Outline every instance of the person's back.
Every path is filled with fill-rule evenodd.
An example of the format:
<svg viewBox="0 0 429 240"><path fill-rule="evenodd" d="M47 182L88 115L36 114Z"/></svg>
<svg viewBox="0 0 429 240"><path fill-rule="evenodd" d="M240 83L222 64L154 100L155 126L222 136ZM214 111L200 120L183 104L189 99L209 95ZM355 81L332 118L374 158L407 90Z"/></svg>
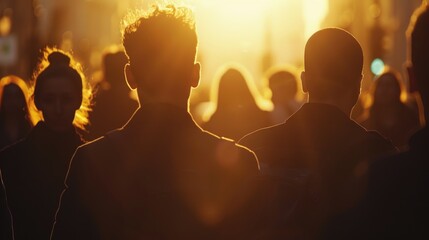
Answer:
<svg viewBox="0 0 429 240"><path fill-rule="evenodd" d="M317 237L320 229L327 219L353 205L360 192L359 175L363 173L367 161L376 156L391 151L396 151L392 144L375 132L368 132L349 118L351 110L359 95L363 57L359 43L348 33L340 29L328 28L315 33L307 42L304 59L305 69L301 76L303 85L303 90L309 93L309 102L305 104L283 124L263 129L250 134L243 138L239 143L248 147L256 153L260 162L262 173L269 176L281 176L292 179L299 179L303 181L303 190L297 198L297 203L289 220L285 227L285 235L297 234L301 237ZM298 175L293 176L292 171Z"/></svg>
<svg viewBox="0 0 429 240"><path fill-rule="evenodd" d="M166 8L155 8L153 12L126 27L123 41L130 63L125 70L130 86L137 88L141 106L124 128L110 133L99 139L79 148L73 158L66 182L67 187L63 194L52 235L54 239L238 239L249 233L248 224L252 222L247 210L249 197L252 193L252 186L248 183L259 173L258 164L253 153L228 141L219 138L200 129L195 123L187 110L188 99L191 87L196 87L199 79L199 64L194 62L197 42L194 26L188 9L170 6ZM138 61L142 59L152 59L148 61Z"/></svg>
<svg viewBox="0 0 429 240"><path fill-rule="evenodd" d="M238 209L233 203L240 204L241 199L246 199L247 189L251 186L246 186L246 179L251 175L257 175L257 167L250 152L236 147L233 143L219 139L199 129L185 111L169 105L144 106L124 129L109 134L100 140L81 148L73 160L73 166L70 173L69 183L69 188L65 194L60 211L64 214L77 214L72 218L78 222L87 217L78 215L83 211L67 205L67 194L79 195L85 193L81 200L87 209L91 219L96 224L82 227L93 227L100 239L132 239L148 237L172 239L181 237L200 238L216 237L215 230ZM61 215L57 220L64 226L68 224L74 226L77 222L61 222ZM141 125L136 121L143 119L146 123ZM82 237L78 231L76 239ZM73 175L73 168L79 176ZM78 224L89 224L85 221ZM58 225L56 230L62 231ZM175 118L174 124L170 121Z"/></svg>

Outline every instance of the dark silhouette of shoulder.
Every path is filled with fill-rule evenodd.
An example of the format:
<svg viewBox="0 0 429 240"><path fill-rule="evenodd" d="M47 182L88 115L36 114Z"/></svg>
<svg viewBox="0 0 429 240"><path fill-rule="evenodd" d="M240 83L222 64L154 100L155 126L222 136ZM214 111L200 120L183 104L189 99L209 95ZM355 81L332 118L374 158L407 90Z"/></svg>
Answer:
<svg viewBox="0 0 429 240"><path fill-rule="evenodd" d="M367 159L368 157L375 158L380 154L387 154L391 152L396 152L396 149L390 142L375 131L367 131L336 108L325 104L311 104L307 103L284 123L261 129L247 135L238 142L256 152L261 164L275 164L287 161L295 161L313 158L322 159L328 156L336 156L337 159L346 158L349 153L354 158ZM312 156L306 154L312 151L318 153ZM295 159L288 159L288 157L294 157Z"/></svg>
<svg viewBox="0 0 429 240"><path fill-rule="evenodd" d="M220 138L202 130L195 124L187 113L175 115L176 124L172 125L169 121L161 120L166 118L156 118L157 122L141 116L139 110L133 118L140 120L131 121L122 129L113 131L100 138L78 148L73 158L66 182L67 188L63 195L59 213L56 220L62 223L55 226L56 233L60 233L62 237L70 234L72 239L88 236L100 237L106 234L120 238L131 239L142 236L151 237L164 237L170 239L178 236L194 238L226 238L243 235L245 222L252 220L248 208L248 200L254 192L251 182L259 173L257 160L253 152L228 140ZM138 124L142 118L152 123L146 126ZM120 225L117 219L124 219ZM129 229L137 224L139 228Z"/></svg>

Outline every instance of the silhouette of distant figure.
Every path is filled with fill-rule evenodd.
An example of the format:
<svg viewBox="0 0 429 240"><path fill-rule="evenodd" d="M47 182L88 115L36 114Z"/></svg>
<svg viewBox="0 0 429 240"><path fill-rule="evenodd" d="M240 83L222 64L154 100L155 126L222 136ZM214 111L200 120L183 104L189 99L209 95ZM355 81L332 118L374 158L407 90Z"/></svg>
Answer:
<svg viewBox="0 0 429 240"><path fill-rule="evenodd" d="M27 105L28 97L28 89L26 83L21 79L19 77L10 75L0 79L0 150L6 146L11 144L25 137L30 130L32 126Z"/></svg>
<svg viewBox="0 0 429 240"><path fill-rule="evenodd" d="M428 206L429 200L429 160L429 130L427 125L414 134L409 141L409 150L394 156L374 162L369 171L368 192L361 205L346 217L340 218L330 233L329 238L335 237L340 240L344 235L348 239L429 239L428 222L429 210ZM423 3L412 15L407 33L408 47L410 86L412 90L416 90L420 93L424 108L425 118L429 120L429 5Z"/></svg>
<svg viewBox="0 0 429 240"><path fill-rule="evenodd" d="M317 238L321 227L332 216L352 205L359 192L358 176L366 161L381 154L396 150L392 144L375 132L369 132L350 119L350 113L359 96L362 76L363 56L361 47L355 38L346 31L336 28L326 28L313 34L308 41L305 48L304 60L305 70L301 75L303 90L309 94L309 100L293 115L284 123L256 131L246 136L238 142L255 151L260 162L262 174L271 177L279 177L302 183L303 190L288 221L279 226L281 237L292 237L290 239Z"/></svg>
<svg viewBox="0 0 429 240"><path fill-rule="evenodd" d="M243 239L242 234L248 233L247 223L251 217L241 214L247 210L247 198L252 194L252 186L247 182L258 175L258 164L253 153L231 142L219 138L199 128L193 120L188 111L188 100L191 88L199 84L200 66L195 60L197 45L197 35L190 9L169 5L165 7L156 6L144 16L129 24L124 31L123 44L130 63L125 66L126 78L130 86L138 91L140 107L124 127L88 144L79 147L74 156L69 171L53 231L52 239Z"/></svg>
<svg viewBox="0 0 429 240"><path fill-rule="evenodd" d="M138 102L130 97L130 90L126 82L124 74L124 67L128 60L124 52L122 51L118 51L116 52L107 52L103 58L103 66L104 80L99 84L97 94L94 101L95 103L93 110L90 114L91 125L90 125L89 130L90 138L97 138L114 129L122 127L129 119L138 107Z"/></svg>
<svg viewBox="0 0 429 240"><path fill-rule="evenodd" d="M11 219L11 216L7 205L7 201L3 183L2 179L1 170L0 173L0 239L8 240L13 239Z"/></svg>
<svg viewBox="0 0 429 240"><path fill-rule="evenodd" d="M64 185L64 181L71 157L78 145L83 143L74 126L82 125L86 111L82 105L89 100L84 97L83 90L85 83L79 65L72 60L70 55L58 50L47 48L44 53L44 57L39 64L35 75L33 96L35 107L42 114L43 120L38 122L26 138L0 152L0 166L3 176L9 206L13 219L15 239L49 239L60 195ZM77 113L82 114L78 120Z"/></svg>
<svg viewBox="0 0 429 240"><path fill-rule="evenodd" d="M234 140L238 140L246 134L263 127L270 126L269 113L260 109L244 75L238 68L232 67L225 70L216 84L213 98L214 98L213 102L216 102L215 110L206 123L202 124L202 128L217 135L229 138Z"/></svg>
<svg viewBox="0 0 429 240"><path fill-rule="evenodd" d="M296 77L293 72L286 69L274 69L268 73L268 85L271 92L271 100L274 106L274 108L271 113L271 119L272 125L282 123L287 119L301 107L302 103L297 100L298 88L297 81Z"/></svg>
<svg viewBox="0 0 429 240"><path fill-rule="evenodd" d="M391 140L394 145L399 148L403 148L407 145L408 139L415 131L419 129L420 124L418 114L414 110L401 100L401 95L404 90L399 75L391 70L380 75L373 84L372 104L369 108L367 117L359 123L367 129L377 131L385 137Z"/></svg>

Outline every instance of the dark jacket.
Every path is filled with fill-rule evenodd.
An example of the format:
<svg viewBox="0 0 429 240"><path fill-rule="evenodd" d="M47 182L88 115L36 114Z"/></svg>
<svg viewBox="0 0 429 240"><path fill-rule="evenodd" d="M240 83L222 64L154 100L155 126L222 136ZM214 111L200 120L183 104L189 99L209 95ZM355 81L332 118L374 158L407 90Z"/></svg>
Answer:
<svg viewBox="0 0 429 240"><path fill-rule="evenodd" d="M360 193L360 184L356 177L364 174L367 161L380 155L397 151L393 145L376 132L367 131L352 120L339 109L333 106L325 104L306 103L297 112L288 119L285 123L259 130L247 135L239 143L248 147L256 153L261 165L261 171L265 176L280 178L290 185L296 185L297 191L293 191L286 197L293 203L288 211L294 211L290 216L289 221L292 226L308 233L315 233L325 221L330 216L342 211L351 206Z"/></svg>
<svg viewBox="0 0 429 240"><path fill-rule="evenodd" d="M429 239L428 225L429 204L429 194L428 190L429 182L429 128L426 127L412 136L409 150L396 155L374 161L369 170L368 185L368 190L365 196L361 202L357 207L335 219L327 227L324 239Z"/></svg>
<svg viewBox="0 0 429 240"><path fill-rule="evenodd" d="M0 173L0 239L8 240L12 239L12 231L11 216L7 205L7 201L3 183L1 175L1 170Z"/></svg>
<svg viewBox="0 0 429 240"><path fill-rule="evenodd" d="M363 216L360 220L358 226L366 225L364 238L371 239L391 239L395 238L404 239L429 239L428 225L429 207L429 129L427 126L412 136L409 144L411 149L398 155L375 162L371 167L369 177L368 193L363 203L363 208L360 212Z"/></svg>
<svg viewBox="0 0 429 240"><path fill-rule="evenodd" d="M253 190L248 181L259 173L257 161L253 153L228 141L219 138L200 129L186 110L168 104L142 105L124 128L113 132L78 149L73 159L66 182L67 187L63 195L53 232L53 239L220 239L229 237L234 238L242 234L249 217L243 214L247 212L247 201Z"/></svg>
<svg viewBox="0 0 429 240"><path fill-rule="evenodd" d="M64 187L64 181L71 157L75 150L82 142L78 134L74 130L64 134L58 134L49 130L43 122L39 122L31 131L27 138L3 150L0 154L0 166L6 191L9 207L13 217L13 223L15 239L49 239L50 234L54 220L55 212L58 206L59 198Z"/></svg>

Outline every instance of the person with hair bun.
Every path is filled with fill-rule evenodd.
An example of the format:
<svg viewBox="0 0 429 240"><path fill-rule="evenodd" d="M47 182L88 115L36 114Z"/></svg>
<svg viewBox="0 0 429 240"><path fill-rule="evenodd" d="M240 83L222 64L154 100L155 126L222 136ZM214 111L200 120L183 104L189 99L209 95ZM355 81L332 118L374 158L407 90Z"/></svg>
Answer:
<svg viewBox="0 0 429 240"><path fill-rule="evenodd" d="M49 239L60 195L64 187L64 181L70 160L77 147L84 142L77 130L85 130L85 126L88 122L87 116L90 109L91 97L91 90L82 72L80 64L74 60L70 54L57 49L47 48L35 72L31 88L33 92L30 100L29 107L34 119L37 123L26 138L0 152L0 166L9 206L13 221L15 239Z"/></svg>

